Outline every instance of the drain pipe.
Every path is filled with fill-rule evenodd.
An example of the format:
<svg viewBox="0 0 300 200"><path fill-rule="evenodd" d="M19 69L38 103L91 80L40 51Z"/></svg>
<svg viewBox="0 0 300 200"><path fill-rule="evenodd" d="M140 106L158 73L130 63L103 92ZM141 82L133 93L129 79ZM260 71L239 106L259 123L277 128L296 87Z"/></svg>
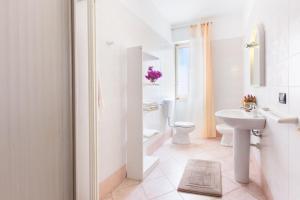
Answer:
<svg viewBox="0 0 300 200"><path fill-rule="evenodd" d="M261 131L253 129L251 131L252 135L256 136L257 137L262 138L262 136Z"/></svg>
<svg viewBox="0 0 300 200"><path fill-rule="evenodd" d="M262 134L260 130L258 130L252 129L251 132L252 135L259 138L262 138ZM257 144L250 144L250 146L255 147L260 150L261 148L261 147L260 143L255 143Z"/></svg>
<svg viewBox="0 0 300 200"><path fill-rule="evenodd" d="M254 144L250 144L250 146L255 147L260 150L261 149L261 145L258 143Z"/></svg>

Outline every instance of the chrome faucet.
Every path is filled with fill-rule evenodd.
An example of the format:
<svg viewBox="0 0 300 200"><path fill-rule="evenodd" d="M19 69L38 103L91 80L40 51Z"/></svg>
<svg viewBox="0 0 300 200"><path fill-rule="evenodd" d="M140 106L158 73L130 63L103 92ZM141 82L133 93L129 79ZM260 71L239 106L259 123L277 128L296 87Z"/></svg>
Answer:
<svg viewBox="0 0 300 200"><path fill-rule="evenodd" d="M252 103L247 106L243 106L239 108L246 110L244 111L249 112L250 112L256 109L257 107L256 103Z"/></svg>

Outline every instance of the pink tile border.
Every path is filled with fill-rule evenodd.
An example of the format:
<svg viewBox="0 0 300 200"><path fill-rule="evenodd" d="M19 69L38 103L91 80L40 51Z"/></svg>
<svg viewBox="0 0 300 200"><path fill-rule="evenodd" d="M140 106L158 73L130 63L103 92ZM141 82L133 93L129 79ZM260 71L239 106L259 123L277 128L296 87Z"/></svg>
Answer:
<svg viewBox="0 0 300 200"><path fill-rule="evenodd" d="M162 135L162 136L157 139L152 143L145 149L146 155L152 155L157 149L163 145L165 141L166 141L171 137L172 133L173 132L169 131L163 134Z"/></svg>
<svg viewBox="0 0 300 200"><path fill-rule="evenodd" d="M125 178L126 176L126 165L123 166L113 174L106 179L100 183L100 195L99 193L100 200L108 194L110 193L120 185Z"/></svg>
<svg viewBox="0 0 300 200"><path fill-rule="evenodd" d="M274 199L268 184L266 179L263 173L261 174L262 178L262 187L265 197L266 195L267 200L272 200Z"/></svg>
<svg viewBox="0 0 300 200"><path fill-rule="evenodd" d="M119 186L126 177L127 172L126 171L126 165L124 165L118 170L106 179L100 183L100 195L99 193L100 200L110 193ZM163 145L165 141L169 139L171 136L171 131L164 134L150 145L148 146L146 150L146 154L149 155L153 154L159 147Z"/></svg>

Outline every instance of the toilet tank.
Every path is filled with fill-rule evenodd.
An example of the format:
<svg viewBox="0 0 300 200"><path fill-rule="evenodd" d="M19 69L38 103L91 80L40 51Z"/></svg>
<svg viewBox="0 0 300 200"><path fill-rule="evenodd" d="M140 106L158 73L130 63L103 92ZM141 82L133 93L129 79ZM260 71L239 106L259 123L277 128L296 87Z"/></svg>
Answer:
<svg viewBox="0 0 300 200"><path fill-rule="evenodd" d="M173 118L174 114L174 100L172 99L164 99L163 102L163 112L165 117L171 119Z"/></svg>

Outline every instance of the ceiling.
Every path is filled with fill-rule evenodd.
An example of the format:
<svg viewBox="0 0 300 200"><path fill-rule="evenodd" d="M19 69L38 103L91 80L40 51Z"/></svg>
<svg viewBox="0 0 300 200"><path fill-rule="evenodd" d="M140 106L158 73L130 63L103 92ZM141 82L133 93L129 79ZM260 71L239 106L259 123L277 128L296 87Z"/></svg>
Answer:
<svg viewBox="0 0 300 200"><path fill-rule="evenodd" d="M222 15L237 14L242 14L245 8L245 3L246 5L247 0L151 0L156 6L160 12L171 25L177 25L194 21L207 17L214 17Z"/></svg>

